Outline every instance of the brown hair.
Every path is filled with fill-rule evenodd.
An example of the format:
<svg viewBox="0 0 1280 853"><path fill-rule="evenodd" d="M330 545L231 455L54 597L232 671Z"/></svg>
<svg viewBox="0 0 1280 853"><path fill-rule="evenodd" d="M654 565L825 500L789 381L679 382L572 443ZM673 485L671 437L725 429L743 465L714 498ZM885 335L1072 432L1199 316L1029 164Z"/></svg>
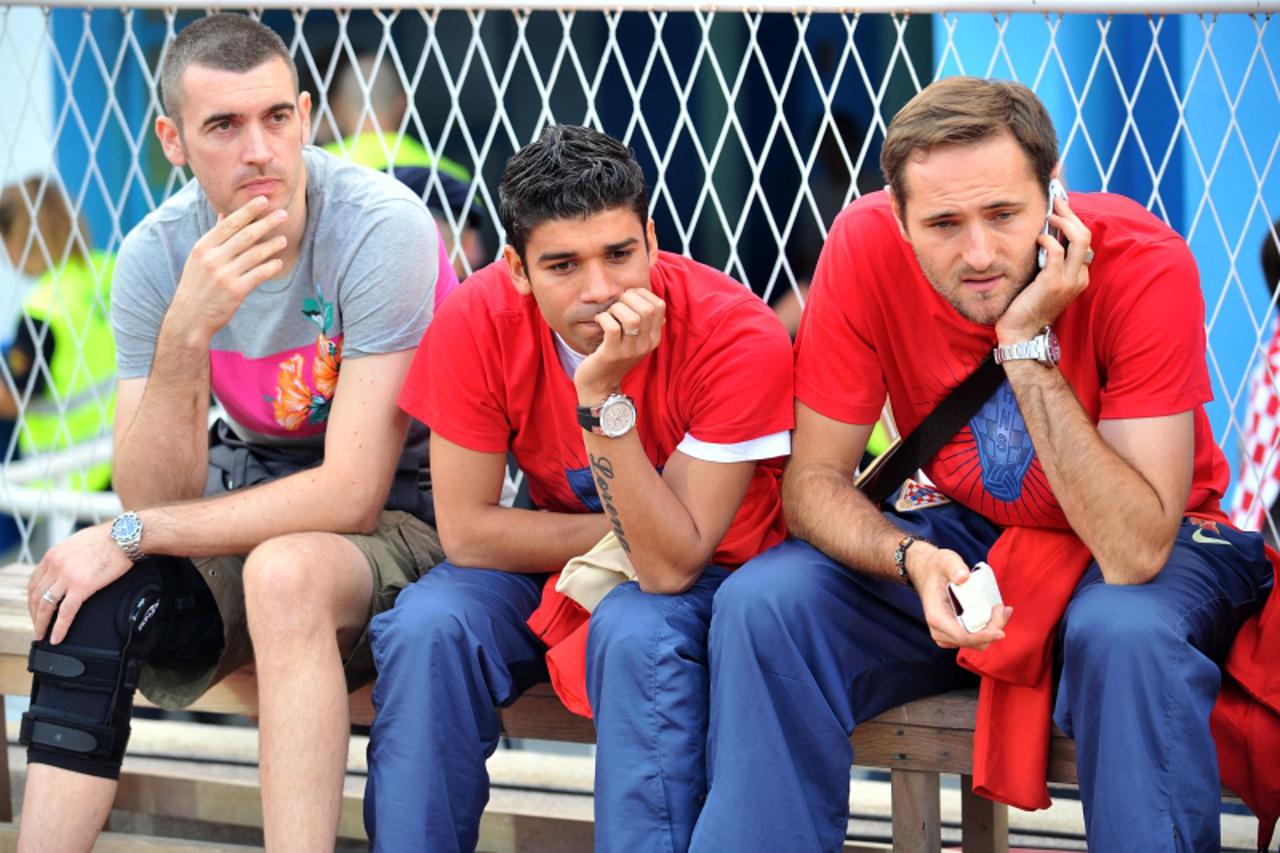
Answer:
<svg viewBox="0 0 1280 853"><path fill-rule="evenodd" d="M887 183L904 210L907 197L904 175L907 162L915 151L927 152L936 146L975 144L1002 132L1009 132L1028 156L1033 172L1041 184L1047 186L1058 160L1056 132L1044 105L1028 87L1020 83L960 76L937 81L923 89L900 110L890 123L881 152L881 167Z"/></svg>
<svg viewBox="0 0 1280 853"><path fill-rule="evenodd" d="M180 125L180 117L183 93L181 79L188 66L193 64L224 71L246 73L277 57L285 61L293 78L295 93L298 89L297 69L287 48L278 34L260 22L241 14L217 13L197 20L183 29L167 46L159 72L162 101L166 115Z"/></svg>
<svg viewBox="0 0 1280 853"><path fill-rule="evenodd" d="M0 237L6 244L15 235L22 240L22 245L29 245L26 255L28 259L39 258L45 267L60 265L65 260L85 261L83 245L88 239L83 223L72 211L61 187L50 178L30 177L20 182L8 185L0 195Z"/></svg>

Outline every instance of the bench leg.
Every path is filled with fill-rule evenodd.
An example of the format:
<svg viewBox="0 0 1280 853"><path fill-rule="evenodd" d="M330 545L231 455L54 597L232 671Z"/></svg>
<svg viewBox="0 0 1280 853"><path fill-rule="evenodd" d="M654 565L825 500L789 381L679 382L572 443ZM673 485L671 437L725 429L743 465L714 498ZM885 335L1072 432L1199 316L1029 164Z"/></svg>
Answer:
<svg viewBox="0 0 1280 853"><path fill-rule="evenodd" d="M935 853L941 849L939 773L935 772L892 769L891 774L891 803L893 834L893 850L897 853Z"/></svg>
<svg viewBox="0 0 1280 853"><path fill-rule="evenodd" d="M13 819L11 779L8 758L7 737L0 746L4 746L0 751L0 822L12 823ZM4 697L0 694L0 722L5 719Z"/></svg>
<svg viewBox="0 0 1280 853"><path fill-rule="evenodd" d="M1008 807L974 793L972 776L961 775L962 847L963 853L1008 853Z"/></svg>

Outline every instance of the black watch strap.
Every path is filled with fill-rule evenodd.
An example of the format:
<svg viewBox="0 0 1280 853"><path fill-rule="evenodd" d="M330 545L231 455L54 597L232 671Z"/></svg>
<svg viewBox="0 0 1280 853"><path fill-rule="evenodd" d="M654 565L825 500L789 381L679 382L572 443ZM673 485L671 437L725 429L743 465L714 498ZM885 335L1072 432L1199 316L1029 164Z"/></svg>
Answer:
<svg viewBox="0 0 1280 853"><path fill-rule="evenodd" d="M593 406L578 405L576 409L577 421L582 428L589 431L594 431L600 427L600 423L599 406L591 407Z"/></svg>

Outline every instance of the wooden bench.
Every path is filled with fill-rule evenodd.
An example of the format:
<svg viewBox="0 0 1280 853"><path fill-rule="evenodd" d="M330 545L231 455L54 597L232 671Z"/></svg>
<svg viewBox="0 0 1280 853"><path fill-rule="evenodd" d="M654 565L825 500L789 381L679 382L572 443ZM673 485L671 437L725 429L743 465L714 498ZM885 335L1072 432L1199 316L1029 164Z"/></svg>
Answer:
<svg viewBox="0 0 1280 853"><path fill-rule="evenodd" d="M969 793L976 691L961 691L903 705L859 726L852 739L856 765L891 770L893 849L897 851L938 851L941 843L940 773L961 774L963 851L1008 851L1008 808ZM31 636L25 596L30 566L15 565L0 569L0 695L28 695L31 678L25 667ZM534 688L501 713L504 732L511 737L586 743L594 742L593 724L566 711L547 685ZM116 805L125 810L147 811L156 800L156 789L166 789L168 809L176 802L188 801L189 817L200 817L199 798L232 795L211 783L185 784L172 778L150 779L125 771ZM250 716L257 714L255 678L251 672L241 670L207 692L191 710ZM1051 782L1075 783L1073 742L1056 732L1051 745L1049 772ZM0 821L13 821L7 751L0 750ZM367 726L372 720L371 687L351 695L352 722ZM511 847L519 849L522 826L517 820L504 828ZM354 823L358 832L359 803L344 808L344 827ZM252 808L256 793L239 792L235 808ZM846 850L871 849L849 846Z"/></svg>

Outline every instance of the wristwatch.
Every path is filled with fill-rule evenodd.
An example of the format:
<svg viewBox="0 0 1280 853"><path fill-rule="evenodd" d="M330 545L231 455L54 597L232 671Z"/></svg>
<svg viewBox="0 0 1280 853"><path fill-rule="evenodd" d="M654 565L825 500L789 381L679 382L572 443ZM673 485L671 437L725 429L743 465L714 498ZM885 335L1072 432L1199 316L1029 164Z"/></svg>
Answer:
<svg viewBox="0 0 1280 853"><path fill-rule="evenodd" d="M1028 341L994 347L994 359L997 364L1015 360L1034 360L1046 366L1057 365L1060 359L1060 348L1058 338L1050 326L1046 325L1037 336Z"/></svg>
<svg viewBox="0 0 1280 853"><path fill-rule="evenodd" d="M116 543L133 562L137 562L145 556L141 548L142 530L141 520L135 512L129 511L117 517L110 527L109 538Z"/></svg>
<svg viewBox="0 0 1280 853"><path fill-rule="evenodd" d="M617 393L609 395L599 406L577 406L577 419L582 428L595 434L613 438L623 436L635 427L637 415L634 401L627 395Z"/></svg>

